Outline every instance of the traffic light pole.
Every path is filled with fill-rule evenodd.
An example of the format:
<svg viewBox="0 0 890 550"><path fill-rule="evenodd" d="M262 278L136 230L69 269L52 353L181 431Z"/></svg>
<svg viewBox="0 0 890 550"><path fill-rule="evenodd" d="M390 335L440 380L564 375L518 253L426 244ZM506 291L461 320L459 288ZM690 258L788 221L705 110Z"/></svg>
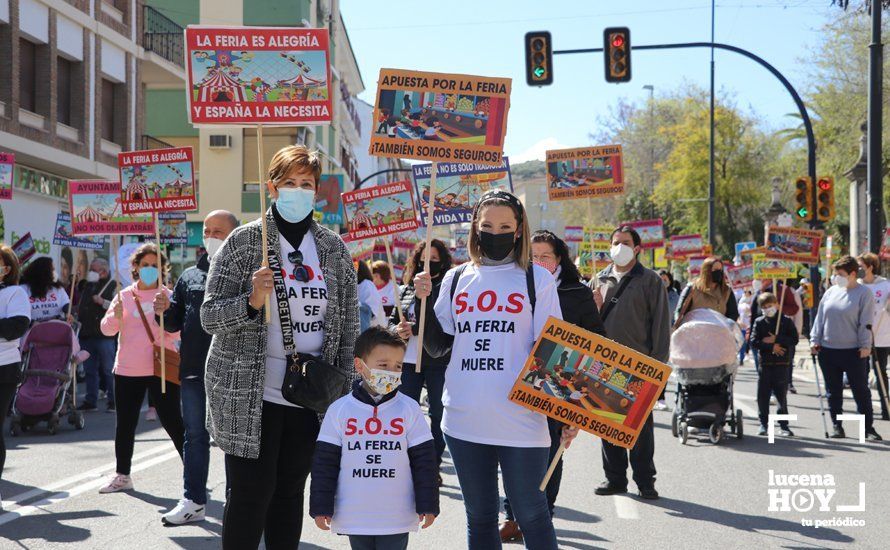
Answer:
<svg viewBox="0 0 890 550"><path fill-rule="evenodd" d="M883 182L882 125L882 83L883 47L881 40L881 26L882 4L872 0L871 5L872 39L869 49L869 80L868 103L867 161L868 247L872 253L880 253L883 231Z"/></svg>
<svg viewBox="0 0 890 550"><path fill-rule="evenodd" d="M765 68L781 82L791 96L797 107L805 129L807 145L807 174L815 184L817 180L816 171L816 146L812 124L804 103L795 89L780 71L762 58L747 50L735 46L712 42L699 42L668 44L645 45L639 46L631 45L631 50L651 50L674 49L703 48L719 49L734 52L753 60ZM813 319L819 302L820 276L818 266L811 266L810 271L810 279L814 286L814 294ZM554 50L553 55L575 54L582 53L597 53L602 52L603 48L591 48L587 49ZM810 223L810 229L821 229L822 225L814 216ZM813 185L812 205L817 205L817 186Z"/></svg>

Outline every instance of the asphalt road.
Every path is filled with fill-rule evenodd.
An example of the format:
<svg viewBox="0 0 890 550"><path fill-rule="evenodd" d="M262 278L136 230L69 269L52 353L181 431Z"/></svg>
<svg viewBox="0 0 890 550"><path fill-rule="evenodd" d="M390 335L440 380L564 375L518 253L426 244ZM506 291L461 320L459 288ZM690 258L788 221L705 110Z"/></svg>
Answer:
<svg viewBox="0 0 890 550"><path fill-rule="evenodd" d="M670 411L655 412L657 487L663 498L646 502L635 496L595 496L593 489L602 479L599 440L583 432L565 456L565 471L555 518L560 549L615 548L886 548L890 533L889 443L857 442L855 423L847 422L848 440L824 439L811 365L795 371L798 394L789 396L790 412L800 417L790 423L797 437L770 442L756 435L755 375L749 361L736 378L736 406L744 411L746 435L741 441L728 436L716 447L704 437L692 437L685 446L670 435ZM15 438L6 436L9 453L0 488L6 512L0 513L0 548L210 549L219 547L224 489L222 452L213 448L209 487L212 492L207 521L182 527L163 527L159 516L181 497L181 463L158 423L140 421L133 466L135 492L100 496L97 491L114 469L113 439L114 415L99 412L88 414L86 430L76 432L65 424L58 434L50 437L42 427ZM411 548L464 549L464 511L455 473L446 457L441 515L430 529L412 536ZM306 516L302 548L349 548L346 539L318 530ZM812 475L806 481L834 482L834 486L769 486L771 469L775 475ZM770 511L769 489L798 491L792 501L802 510ZM812 489L835 491L823 512L817 502L813 509ZM830 521L834 518L865 525L827 526L802 526L802 520ZM864 511L842 511L860 501L860 484L864 484ZM877 430L890 438L890 422L876 421ZM847 412L854 412L848 391Z"/></svg>

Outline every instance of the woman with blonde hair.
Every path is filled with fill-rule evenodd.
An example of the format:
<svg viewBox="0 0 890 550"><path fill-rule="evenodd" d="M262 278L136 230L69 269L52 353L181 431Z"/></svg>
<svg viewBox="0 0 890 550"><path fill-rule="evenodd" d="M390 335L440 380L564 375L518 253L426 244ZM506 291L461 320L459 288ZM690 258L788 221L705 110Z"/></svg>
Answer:
<svg viewBox="0 0 890 550"><path fill-rule="evenodd" d="M508 401L509 392L549 317L562 318L555 277L545 268L531 263L530 233L525 208L515 196L501 189L483 193L473 211L468 246L471 261L446 272L434 308L427 308L424 348L433 358L452 352L445 374L443 430L457 473L466 509L468 546L471 550L501 548L498 526L498 465L502 471L505 490L529 549L557 549L557 543L546 494L537 488L547 469L550 440L547 417ZM414 277L415 296L421 299L430 296L434 284L429 273L423 271ZM577 433L576 429L563 428L562 440L568 444ZM400 332L409 327L400 325Z"/></svg>
<svg viewBox="0 0 890 550"><path fill-rule="evenodd" d="M115 477L99 493L110 493L134 489L130 473L136 431L141 407L147 391L151 399L161 423L181 457L184 440L184 426L181 415L178 381L166 381L165 393L161 391L161 381L154 371L154 342L160 342L160 329L155 319L153 301L158 292L172 293L161 285L162 276L157 261L162 260L164 271L168 269L169 263L162 251L159 258L157 244L147 243L137 248L131 258L131 274L134 282L115 296L100 323L100 330L107 338L121 334L113 370L116 413L115 452L117 465ZM174 351L178 350L179 332L165 334L165 348Z"/></svg>
<svg viewBox="0 0 890 550"><path fill-rule="evenodd" d="M722 260L718 257L712 256L703 261L699 276L688 285L681 294L674 318L675 323L680 322L685 314L696 309L711 309L734 321L739 318L738 305L727 278Z"/></svg>

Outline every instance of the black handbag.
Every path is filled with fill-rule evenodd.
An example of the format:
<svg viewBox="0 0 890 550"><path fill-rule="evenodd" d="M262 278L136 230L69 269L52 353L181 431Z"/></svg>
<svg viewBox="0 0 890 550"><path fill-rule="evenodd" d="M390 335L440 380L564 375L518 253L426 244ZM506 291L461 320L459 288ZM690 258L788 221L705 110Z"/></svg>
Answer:
<svg viewBox="0 0 890 550"><path fill-rule="evenodd" d="M340 369L318 357L307 354L299 353L294 361L289 359L281 389L282 396L289 402L309 409L319 413L324 413L331 404L342 395L346 379L346 373Z"/></svg>
<svg viewBox="0 0 890 550"><path fill-rule="evenodd" d="M279 259L273 248L268 246L269 267L272 271L287 364L281 390L283 398L289 402L322 414L333 402L343 395L347 378L345 371L319 357L303 353L297 353L293 337L293 331L288 299Z"/></svg>

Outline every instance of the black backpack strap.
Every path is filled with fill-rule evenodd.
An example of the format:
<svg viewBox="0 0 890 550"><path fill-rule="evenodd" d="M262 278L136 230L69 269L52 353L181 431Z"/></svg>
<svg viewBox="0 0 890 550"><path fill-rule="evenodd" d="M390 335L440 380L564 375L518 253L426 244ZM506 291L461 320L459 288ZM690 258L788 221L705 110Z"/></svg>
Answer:
<svg viewBox="0 0 890 550"><path fill-rule="evenodd" d="M526 272L526 278L528 298L530 303L532 315L534 316L536 301L536 294L534 276L534 265L530 264Z"/></svg>
<svg viewBox="0 0 890 550"><path fill-rule="evenodd" d="M453 303L455 295L459 280L466 268L468 264L464 263L457 267L451 283L450 294L450 301Z"/></svg>
<svg viewBox="0 0 890 550"><path fill-rule="evenodd" d="M618 302L620 297L626 288L630 281L631 277L629 274L623 276L621 281L615 294L605 306L601 314L602 321L604 321L613 308Z"/></svg>

